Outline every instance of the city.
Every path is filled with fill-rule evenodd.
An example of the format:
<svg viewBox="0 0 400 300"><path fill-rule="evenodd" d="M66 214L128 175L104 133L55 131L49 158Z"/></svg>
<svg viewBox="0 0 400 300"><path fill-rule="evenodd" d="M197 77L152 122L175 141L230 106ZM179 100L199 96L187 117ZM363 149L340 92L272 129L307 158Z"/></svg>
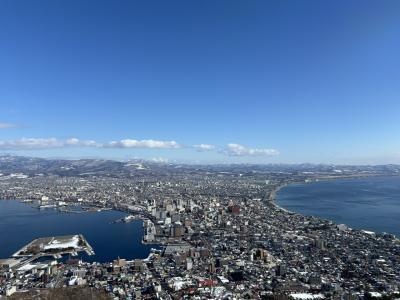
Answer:
<svg viewBox="0 0 400 300"><path fill-rule="evenodd" d="M400 300L400 0L189 0L0 0L0 300L206 300Z"/></svg>
<svg viewBox="0 0 400 300"><path fill-rule="evenodd" d="M158 243L161 249L153 249L147 259L129 261L122 257L108 263L88 263L77 258L62 262L48 255L45 261L26 261L17 256L0 260L2 293L7 296L27 290L73 286L94 288L117 298L142 299L219 298L246 299L356 299L360 296L374 298L399 297L400 279L400 241L392 234L357 230L316 217L303 216L281 208L274 203L275 192L281 187L292 182L324 180L342 177L398 175L400 168L395 166L385 167L287 166L282 173L277 166L180 166L177 171L176 165L139 162L129 162L130 178L120 178L120 173L110 166L123 163L110 161L63 161L31 160L29 164L22 158L4 156L2 160L0 199L26 200L39 206L45 205L66 212L78 205L93 210L111 209L124 211L129 215L123 221L139 218L144 221L143 243ZM47 171L44 162L54 166L61 163L60 172L72 165L80 175L64 176L57 175L58 170ZM98 169L89 174L83 171L87 168ZM103 172L108 167L110 171L106 177Z"/></svg>

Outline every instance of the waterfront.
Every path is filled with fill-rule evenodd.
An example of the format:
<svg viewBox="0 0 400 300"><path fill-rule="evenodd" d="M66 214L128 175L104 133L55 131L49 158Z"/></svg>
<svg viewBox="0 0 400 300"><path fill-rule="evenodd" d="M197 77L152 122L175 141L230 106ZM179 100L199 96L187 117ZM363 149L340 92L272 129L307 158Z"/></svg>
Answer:
<svg viewBox="0 0 400 300"><path fill-rule="evenodd" d="M343 223L348 225L353 228L373 231L378 232L388 232L400 237L400 177L373 177L331 180L327 180L310 183L297 183L291 184L279 190L276 196L276 201L278 205L290 211L296 212L301 214L318 216L338 223Z"/></svg>
<svg viewBox="0 0 400 300"><path fill-rule="evenodd" d="M88 176L63 176L43 175L24 178L21 172L0 179L0 199L31 199L31 205L7 200L0 209L0 223L3 222L0 245L14 245L8 249L7 257L38 236L57 236L54 240L44 239L34 241L27 254L34 253L49 246L72 244L75 251L68 251L73 255L78 252L80 244L75 234L80 232L97 255L89 259L108 263L68 263L60 258L57 263L44 257L34 262L10 259L0 260L0 295L68 286L92 287L107 292L113 298L146 298L181 299L191 291L189 296L207 299L226 298L262 298L268 295L284 298L295 288L311 299L316 295L329 299L356 299L364 297L370 291L397 298L400 287L400 243L390 235L372 234L357 230L350 230L326 220L292 213L280 208L273 202L275 191L286 183L329 177L338 177L338 169L326 170L326 166L295 169L270 170L263 166L207 166L200 168L189 166L143 164L148 172L143 170L128 178L118 171L126 167L107 162L101 169L95 160L80 162L74 171L85 175L95 163L97 171ZM146 260L128 261L137 256L137 250L119 251L133 245L142 248L142 224L137 228L129 229L134 223L111 223L124 216L121 210L135 214L152 211L147 216L153 220L146 227L146 239L164 245L162 256L157 250ZM343 177L400 173L400 169L376 168L350 167L343 170ZM46 161L45 166L51 165L53 169L71 168L71 161L51 162ZM57 206L59 210L75 212L58 212L51 208L41 211L30 206L39 204L43 207ZM37 173L41 169L24 161L21 167L31 166ZM119 260L110 264L118 255L128 260ZM113 207L116 211L95 211ZM27 232L33 232L37 235L24 236Z"/></svg>
<svg viewBox="0 0 400 300"><path fill-rule="evenodd" d="M34 239L40 237L75 234L83 234L95 251L95 256L83 256L85 261L90 261L106 262L111 261L119 256L126 259L147 258L151 248L155 248L155 245L145 245L141 243L143 235L143 222L139 220L128 223L109 223L125 216L127 214L117 211L88 212L82 213L61 213L54 209L39 210L19 201L11 200L0 200L0 258L5 258L10 256L20 248Z"/></svg>

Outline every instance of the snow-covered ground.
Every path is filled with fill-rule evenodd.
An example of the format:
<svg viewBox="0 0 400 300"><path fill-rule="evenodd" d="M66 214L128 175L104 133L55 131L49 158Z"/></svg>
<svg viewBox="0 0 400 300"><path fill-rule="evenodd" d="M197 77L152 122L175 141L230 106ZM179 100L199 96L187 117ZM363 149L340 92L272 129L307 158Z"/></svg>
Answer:
<svg viewBox="0 0 400 300"><path fill-rule="evenodd" d="M290 297L294 299L298 299L300 300L305 299L309 300L316 299L322 299L325 297L321 294L317 294L301 293L294 293L290 294Z"/></svg>
<svg viewBox="0 0 400 300"><path fill-rule="evenodd" d="M65 242L61 242L56 239L52 240L49 244L43 246L44 250L53 249L57 249L76 248L74 249L79 248L78 243L79 245L79 237L78 235L74 235L69 241Z"/></svg>

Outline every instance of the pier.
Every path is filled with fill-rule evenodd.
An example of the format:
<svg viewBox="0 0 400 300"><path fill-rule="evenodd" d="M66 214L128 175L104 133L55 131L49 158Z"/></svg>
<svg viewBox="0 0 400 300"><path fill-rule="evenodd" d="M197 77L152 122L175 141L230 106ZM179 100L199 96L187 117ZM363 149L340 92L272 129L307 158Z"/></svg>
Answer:
<svg viewBox="0 0 400 300"><path fill-rule="evenodd" d="M15 253L12 256L16 258L28 258L23 264L31 262L41 257L48 256L52 256L59 259L63 255L68 254L73 255L83 251L89 255L93 255L95 254L93 249L82 234L77 235L62 236L48 237L44 237L36 239L31 242L20 249Z"/></svg>

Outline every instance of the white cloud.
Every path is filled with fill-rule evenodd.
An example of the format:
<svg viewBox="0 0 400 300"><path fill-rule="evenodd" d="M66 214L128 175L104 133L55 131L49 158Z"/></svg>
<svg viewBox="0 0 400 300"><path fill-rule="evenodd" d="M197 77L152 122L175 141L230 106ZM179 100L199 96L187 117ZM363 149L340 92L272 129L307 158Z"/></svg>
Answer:
<svg viewBox="0 0 400 300"><path fill-rule="evenodd" d="M80 141L78 140L80 139L75 138L71 138L67 140L66 139L66 144L69 145L78 145Z"/></svg>
<svg viewBox="0 0 400 300"><path fill-rule="evenodd" d="M1 123L0 121L0 129L13 128L17 126L15 124L7 123Z"/></svg>
<svg viewBox="0 0 400 300"><path fill-rule="evenodd" d="M126 139L104 143L99 143L93 140L81 140L77 138L62 139L52 138L20 138L22 139L10 140L0 140L0 150L18 150L41 149L45 149L71 147L86 147L132 149L178 149L184 147L175 141L164 141L148 139L144 140ZM225 149L219 151L222 153L231 156L274 156L280 153L274 149L264 149L248 148L239 144L232 143L227 145ZM216 149L215 145L205 144L197 144L192 146L192 148L198 151L211 151Z"/></svg>
<svg viewBox="0 0 400 300"><path fill-rule="evenodd" d="M231 143L227 145L226 149L222 152L227 155L232 156L274 156L279 154L279 151L278 151L274 149L264 149L248 148L239 144Z"/></svg>
<svg viewBox="0 0 400 300"><path fill-rule="evenodd" d="M200 144L196 145L193 145L193 149L194 148L199 151L211 151L215 149L216 147L214 145L206 144Z"/></svg>
<svg viewBox="0 0 400 300"><path fill-rule="evenodd" d="M63 140L58 139L54 138L20 138L22 139L14 140L0 141L0 150L19 150L40 149L59 148L73 146L98 146L97 142L85 140L81 140L74 138Z"/></svg>
<svg viewBox="0 0 400 300"><path fill-rule="evenodd" d="M80 140L76 138L70 138L65 141L65 145L70 146L95 146L97 147L102 146L96 142L97 141L89 140Z"/></svg>
<svg viewBox="0 0 400 300"><path fill-rule="evenodd" d="M181 148L181 145L174 141L169 141L147 140L123 139L125 140L117 141L113 141L103 145L103 147L114 148L141 148L162 149L176 149Z"/></svg>
<svg viewBox="0 0 400 300"><path fill-rule="evenodd" d="M153 157L155 158L151 158L150 161L160 163L168 163L169 160L167 158L159 157Z"/></svg>
<svg viewBox="0 0 400 300"><path fill-rule="evenodd" d="M102 144L92 140L81 140L77 138L62 139L50 138L22 138L15 140L0 140L0 150L15 150L38 149L60 148L67 147L87 147L110 148L139 148L162 149L177 149L183 147L174 141L141 140L127 139L119 141L114 141Z"/></svg>
<svg viewBox="0 0 400 300"><path fill-rule="evenodd" d="M55 148L62 147L63 145L62 141L60 141L54 138L23 138L16 140L0 141L0 149L7 150L31 149L36 149Z"/></svg>

